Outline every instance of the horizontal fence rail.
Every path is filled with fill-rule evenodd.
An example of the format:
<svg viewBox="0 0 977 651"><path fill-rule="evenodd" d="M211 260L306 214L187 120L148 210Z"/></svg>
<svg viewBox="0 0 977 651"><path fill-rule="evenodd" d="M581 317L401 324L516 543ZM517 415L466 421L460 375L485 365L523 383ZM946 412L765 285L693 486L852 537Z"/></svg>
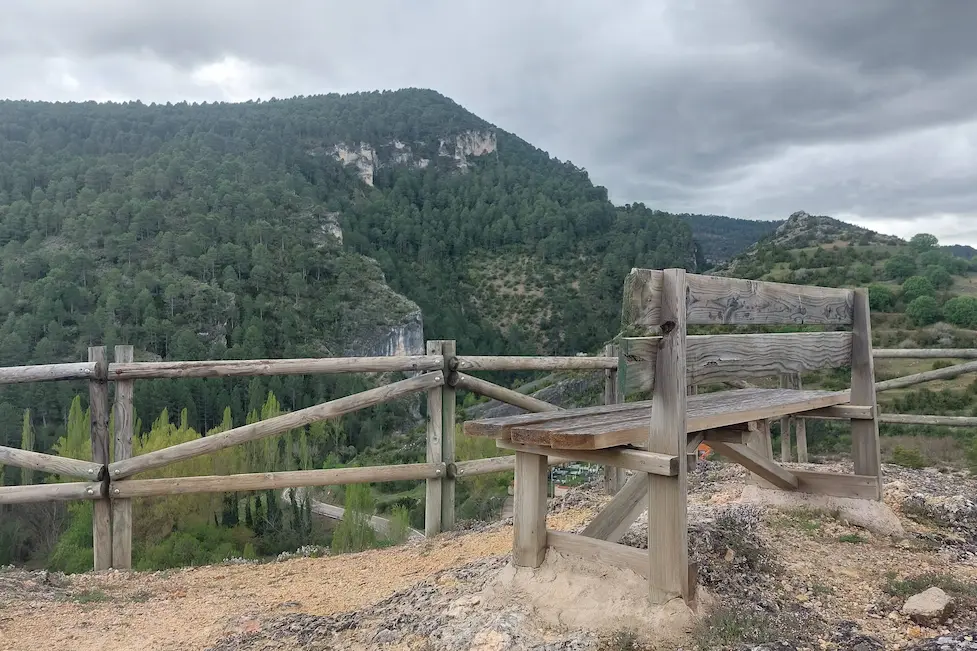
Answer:
<svg viewBox="0 0 977 651"><path fill-rule="evenodd" d="M0 487L0 504L19 504L55 501L103 500L106 496L105 483L74 482L72 483L62 483Z"/></svg>
<svg viewBox="0 0 977 651"><path fill-rule="evenodd" d="M96 363L91 362L55 364L11 367L0 368L0 385L36 382L88 379L95 377L96 373Z"/></svg>
<svg viewBox="0 0 977 651"><path fill-rule="evenodd" d="M962 364L924 372L883 381L875 383L876 392L904 388L932 381L954 379L962 375L977 372L977 361Z"/></svg>
<svg viewBox="0 0 977 651"><path fill-rule="evenodd" d="M878 422L890 424L929 425L934 426L957 427L977 427L977 417L949 416L919 415L913 414L880 414Z"/></svg>
<svg viewBox="0 0 977 651"><path fill-rule="evenodd" d="M605 376L605 394L623 364L612 346L605 349L603 356L455 356L454 342L441 342L427 355L372 357L154 362L132 362L131 347L116 348L116 363L106 364L98 347L90 362L0 368L0 385L65 380L89 381L93 440L100 454L94 462L0 446L0 466L8 465L86 481L0 487L0 505L55 501L92 500L103 512L112 499L128 506L130 498L203 493L217 493L397 481L428 481L444 500L434 534L453 523L453 480L515 470L516 457L511 455L456 462L453 442L455 389L462 389L532 412L559 411L559 406L467 374L482 371L601 371ZM131 393L134 380L173 378L211 378L395 372L410 373L414 377L129 459L116 448L116 462L108 464L108 382L116 382L116 435L131 438ZM426 394L438 413L428 413L429 435L439 432L441 454L432 456L429 449L426 463L315 470L133 480L135 474L168 465L412 395ZM936 380L948 380L977 371L977 349L875 349L875 359L926 359L975 360L875 383L876 391L905 388ZM626 451L589 453L591 462L671 475L677 472L678 457L656 460ZM880 414L877 421L888 424L957 427L977 427L977 417L904 414ZM106 568L105 541L131 543L131 520L113 515L112 534L95 522L96 565ZM833 407L808 414L812 418L871 419L870 406ZM129 567L128 554L118 555L112 547L112 567ZM569 463L571 458L547 455L548 466ZM605 395L606 405L618 400ZM436 420L442 427L429 427Z"/></svg>
<svg viewBox="0 0 977 651"><path fill-rule="evenodd" d="M411 372L442 370L444 359L440 356L392 356L388 357L369 357L243 360L113 363L108 366L109 379L121 380L176 378L239 377L354 373Z"/></svg>
<svg viewBox="0 0 977 651"><path fill-rule="evenodd" d="M0 466L7 465L39 471L56 475L61 475L91 480L101 480L105 471L104 465L65 457L0 446Z"/></svg>
<svg viewBox="0 0 977 651"><path fill-rule="evenodd" d="M562 408L555 405L484 380L463 374L458 374L455 386L469 390L473 392L523 409L530 412L558 411Z"/></svg>
<svg viewBox="0 0 977 651"><path fill-rule="evenodd" d="M332 469L241 474L218 476L202 476L119 481L113 484L110 492L112 498L126 498L160 496L202 493L252 491L302 487L430 479L444 476L447 470L444 463L424 463Z"/></svg>
<svg viewBox="0 0 977 651"><path fill-rule="evenodd" d="M150 470L195 457L212 453L232 446L282 433L317 421L326 420L438 386L444 383L443 373L429 373L293 412L229 430L221 433L190 441L129 459L115 462L109 465L111 479L121 479L143 471Z"/></svg>
<svg viewBox="0 0 977 651"><path fill-rule="evenodd" d="M872 355L877 359L977 359L977 349L875 349Z"/></svg>
<svg viewBox="0 0 977 651"><path fill-rule="evenodd" d="M455 361L456 367L451 370L470 371L509 371L550 370L594 370L617 369L618 361L617 357L589 357L579 356L555 357L533 356L456 356Z"/></svg>

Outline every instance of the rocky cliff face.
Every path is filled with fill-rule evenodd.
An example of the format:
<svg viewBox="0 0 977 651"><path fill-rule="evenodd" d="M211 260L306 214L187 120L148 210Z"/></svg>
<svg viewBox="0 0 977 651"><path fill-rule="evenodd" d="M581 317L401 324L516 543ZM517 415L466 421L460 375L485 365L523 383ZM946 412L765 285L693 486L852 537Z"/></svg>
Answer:
<svg viewBox="0 0 977 651"><path fill-rule="evenodd" d="M348 356L392 356L421 355L425 353L425 344L423 328L423 319L420 309L415 305L415 311L409 313L397 324L379 326L357 337L343 353Z"/></svg>
<svg viewBox="0 0 977 651"><path fill-rule="evenodd" d="M386 166L402 166L420 169L426 169L431 163L430 153L431 145L424 142L406 143L396 139L378 146L365 142L336 144L325 151L345 165L354 167L362 181L373 187L376 170ZM470 130L438 141L436 156L440 159L448 159L455 168L461 171L468 170L470 158L487 155L497 151L497 139L494 131L476 131Z"/></svg>

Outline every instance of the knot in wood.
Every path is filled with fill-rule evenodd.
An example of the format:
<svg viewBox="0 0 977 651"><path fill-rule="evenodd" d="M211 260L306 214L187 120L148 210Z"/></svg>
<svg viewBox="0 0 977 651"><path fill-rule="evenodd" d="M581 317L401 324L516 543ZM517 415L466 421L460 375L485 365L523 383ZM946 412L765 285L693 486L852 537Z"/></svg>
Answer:
<svg viewBox="0 0 977 651"><path fill-rule="evenodd" d="M667 335L671 333L675 328L677 324L673 321L664 321L660 326L661 331L663 335Z"/></svg>

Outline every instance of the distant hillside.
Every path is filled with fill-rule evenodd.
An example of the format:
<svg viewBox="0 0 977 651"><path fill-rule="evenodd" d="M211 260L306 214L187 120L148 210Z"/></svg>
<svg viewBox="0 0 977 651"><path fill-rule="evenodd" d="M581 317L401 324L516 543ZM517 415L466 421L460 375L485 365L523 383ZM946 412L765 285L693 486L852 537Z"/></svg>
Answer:
<svg viewBox="0 0 977 651"><path fill-rule="evenodd" d="M894 236L885 235L826 216L812 216L802 210L793 214L772 232L725 264L720 267L720 272L726 275L748 278L768 278L778 275L790 258L789 251L809 251L813 253L849 246L866 247L894 247L905 245L904 241ZM802 273L795 281L804 282ZM844 284L843 280L838 279L837 284ZM823 257L826 253L818 253Z"/></svg>
<svg viewBox="0 0 977 651"><path fill-rule="evenodd" d="M170 105L0 101L0 366L82 360L90 344L133 344L138 359L264 358L419 351L424 339L453 338L468 354L572 353L594 349L616 334L623 278L632 267L696 267L690 226L675 216L638 205L615 207L582 169L554 158L433 91L412 89L237 104ZM136 394L136 409L148 418L188 409L189 425L203 431L219 424L226 406L238 424L274 390L287 410L304 407L358 385L351 379L312 377L203 384L194 380L173 381ZM19 441L23 409L31 407L39 449L46 450L60 429L75 386L0 388L0 445Z"/></svg>
<svg viewBox="0 0 977 651"><path fill-rule="evenodd" d="M942 248L952 255L967 259L972 259L977 256L977 249L968 245L944 245Z"/></svg>
<svg viewBox="0 0 977 651"><path fill-rule="evenodd" d="M740 219L714 215L680 214L680 218L691 227L694 238L700 249L701 258L708 268L729 260L772 232L785 222L776 221Z"/></svg>

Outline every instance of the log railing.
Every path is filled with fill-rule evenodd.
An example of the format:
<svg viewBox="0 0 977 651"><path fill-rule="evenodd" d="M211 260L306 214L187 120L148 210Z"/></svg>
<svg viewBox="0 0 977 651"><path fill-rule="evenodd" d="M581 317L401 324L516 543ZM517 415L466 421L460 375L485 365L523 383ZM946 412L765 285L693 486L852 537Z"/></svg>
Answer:
<svg viewBox="0 0 977 651"><path fill-rule="evenodd" d="M83 481L0 487L0 505L50 501L94 500L95 569L131 567L132 529L132 498L186 494L243 491L410 480L426 480L425 533L430 536L454 527L456 479L513 470L516 462L513 455L468 461L457 461L454 442L456 389L462 389L533 412L552 411L561 407L467 374L482 371L590 371L604 374L604 403L612 404L623 400L618 391L619 360L615 346L607 346L600 357L546 357L456 356L454 341L429 341L426 355L411 356L169 362L134 362L131 346L116 346L114 363L107 363L105 347L91 347L88 362L0 368L0 384L87 379L89 385L93 462L0 446L0 466L10 465ZM414 374L407 379L132 458L133 416L132 400L135 381L164 378L214 378L347 373L396 373ZM278 434L319 421L331 419L389 401L425 393L428 407L426 463L352 468L151 479L132 478L139 473ZM875 383L878 392L977 372L977 362L966 363ZM977 359L977 349L876 349L873 354L879 359ZM976 427L977 417L887 414L878 417L882 423ZM625 453L615 456L594 454L594 462L615 463L618 467L605 466L606 487L613 494L624 483L624 467L635 466ZM109 462L109 384L114 384L114 461ZM848 416L827 410L804 414L809 419ZM797 424L799 445L803 443L803 418L789 419ZM551 455L550 466L568 461ZM796 386L789 378L784 386Z"/></svg>

